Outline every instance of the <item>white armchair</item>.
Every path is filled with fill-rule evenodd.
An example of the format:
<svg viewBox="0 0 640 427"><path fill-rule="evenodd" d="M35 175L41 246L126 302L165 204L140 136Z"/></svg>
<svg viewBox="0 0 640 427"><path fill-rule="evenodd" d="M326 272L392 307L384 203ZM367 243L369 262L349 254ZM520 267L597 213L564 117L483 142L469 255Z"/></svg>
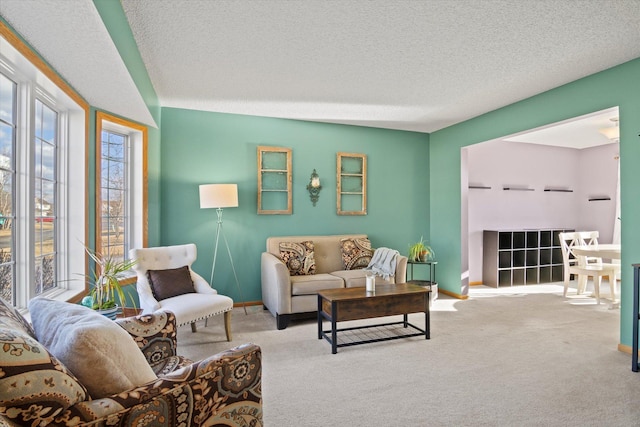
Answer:
<svg viewBox="0 0 640 427"><path fill-rule="evenodd" d="M196 332L196 321L205 319L205 325L209 317L224 313L225 329L227 340L231 342L231 311L233 307L233 301L230 297L218 294L203 277L192 270L191 266L197 256L197 249L195 244L187 244L171 246L133 249L129 252L130 258L137 261L133 268L137 275L137 290L143 314L152 313L159 310L164 310L174 312L177 322L177 326L191 324L192 331ZM159 300L154 295L149 279L148 272L151 270L155 272L171 269L175 269L187 266L193 283L195 292L184 293Z"/></svg>

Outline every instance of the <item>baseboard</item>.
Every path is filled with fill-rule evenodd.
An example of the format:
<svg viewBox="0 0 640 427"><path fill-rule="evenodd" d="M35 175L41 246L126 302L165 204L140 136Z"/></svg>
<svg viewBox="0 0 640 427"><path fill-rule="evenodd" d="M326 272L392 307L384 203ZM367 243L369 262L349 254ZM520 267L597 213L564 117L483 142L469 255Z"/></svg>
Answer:
<svg viewBox="0 0 640 427"><path fill-rule="evenodd" d="M248 301L246 302L234 302L234 307L253 306L261 305L263 304L262 301Z"/></svg>
<svg viewBox="0 0 640 427"><path fill-rule="evenodd" d="M618 346L618 351L629 354L630 355L632 354L632 350L631 346L625 345L619 343Z"/></svg>
<svg viewBox="0 0 640 427"><path fill-rule="evenodd" d="M458 299L464 300L468 299L468 296L466 295L461 295L447 290L440 287L438 288L438 292Z"/></svg>
<svg viewBox="0 0 640 427"><path fill-rule="evenodd" d="M483 285L483 282L479 281L481 282L471 282L470 281L469 286L479 286Z"/></svg>

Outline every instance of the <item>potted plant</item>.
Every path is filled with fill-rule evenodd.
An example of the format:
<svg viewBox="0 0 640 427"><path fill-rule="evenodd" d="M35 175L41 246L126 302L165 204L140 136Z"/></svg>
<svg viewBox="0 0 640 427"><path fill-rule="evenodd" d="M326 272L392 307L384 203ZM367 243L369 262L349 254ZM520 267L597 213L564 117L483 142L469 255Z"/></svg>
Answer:
<svg viewBox="0 0 640 427"><path fill-rule="evenodd" d="M135 260L118 260L114 259L110 256L104 256L85 246L85 250L95 263L92 273L88 279L92 279L93 285L89 296L83 299L83 304L114 320L119 308L116 302L116 295L123 305L126 301L126 296L119 281L121 274L131 269L136 262ZM135 308L135 300L131 297L129 298Z"/></svg>
<svg viewBox="0 0 640 427"><path fill-rule="evenodd" d="M417 262L424 262L428 260L433 258L434 252L432 248L425 243L422 236L421 237L420 241L413 244L409 246L409 260Z"/></svg>

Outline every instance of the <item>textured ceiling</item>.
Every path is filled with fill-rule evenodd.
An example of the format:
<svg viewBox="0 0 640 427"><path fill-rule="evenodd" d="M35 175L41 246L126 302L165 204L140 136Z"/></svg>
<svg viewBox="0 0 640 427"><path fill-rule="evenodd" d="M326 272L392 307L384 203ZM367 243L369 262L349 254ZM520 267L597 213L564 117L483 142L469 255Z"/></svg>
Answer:
<svg viewBox="0 0 640 427"><path fill-rule="evenodd" d="M423 1L389 0L295 1L121 0L147 69L163 106L432 132L640 56L640 0L437 0Z"/></svg>
<svg viewBox="0 0 640 427"><path fill-rule="evenodd" d="M369 0L300 0L296 1L266 0L121 0L147 70L162 106L430 132L454 124L640 56L640 0ZM0 14L55 67L92 105L146 124L154 124L91 0L0 0Z"/></svg>
<svg viewBox="0 0 640 427"><path fill-rule="evenodd" d="M91 105L155 127L155 122L146 106L91 0L0 0L0 13L47 61Z"/></svg>

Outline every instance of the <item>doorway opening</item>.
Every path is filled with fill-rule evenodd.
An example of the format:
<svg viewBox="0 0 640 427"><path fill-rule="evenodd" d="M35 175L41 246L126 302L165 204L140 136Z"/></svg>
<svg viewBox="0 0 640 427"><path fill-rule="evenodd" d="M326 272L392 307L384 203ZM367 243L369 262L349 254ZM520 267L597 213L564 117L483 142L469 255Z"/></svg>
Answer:
<svg viewBox="0 0 640 427"><path fill-rule="evenodd" d="M556 233L566 230L598 230L600 243L620 243L618 107L608 109L470 146L461 149L462 264L463 278L462 294L468 294L470 287L483 284L497 289L512 286L563 282L562 256ZM485 254L485 231L512 231L511 252ZM609 286L601 286L601 292L605 292Z"/></svg>

